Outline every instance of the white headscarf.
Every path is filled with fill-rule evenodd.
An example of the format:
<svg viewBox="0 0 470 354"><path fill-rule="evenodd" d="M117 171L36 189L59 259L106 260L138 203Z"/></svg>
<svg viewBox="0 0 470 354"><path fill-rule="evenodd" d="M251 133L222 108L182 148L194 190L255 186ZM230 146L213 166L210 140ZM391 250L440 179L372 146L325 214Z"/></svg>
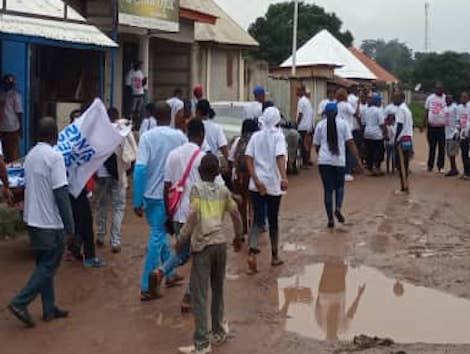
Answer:
<svg viewBox="0 0 470 354"><path fill-rule="evenodd" d="M175 121L177 113L181 110L184 109L184 102L178 98L176 97L172 97L174 98L169 99L166 101L169 106L170 106L171 110L171 121L170 126L173 128L175 128Z"/></svg>
<svg viewBox="0 0 470 354"><path fill-rule="evenodd" d="M263 113L259 120L261 124L261 130L264 132L270 132L270 133L279 131L279 127L275 127L280 123L281 119L281 115L279 110L275 107L268 107Z"/></svg>

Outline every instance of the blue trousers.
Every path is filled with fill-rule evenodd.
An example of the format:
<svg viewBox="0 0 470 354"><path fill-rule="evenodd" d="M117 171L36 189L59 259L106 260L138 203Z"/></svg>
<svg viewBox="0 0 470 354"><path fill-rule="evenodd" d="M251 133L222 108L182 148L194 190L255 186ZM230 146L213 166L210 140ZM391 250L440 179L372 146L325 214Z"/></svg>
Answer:
<svg viewBox="0 0 470 354"><path fill-rule="evenodd" d="M189 260L191 253L191 243L192 242L188 241L180 252L175 254L160 267L166 277L171 276L175 269L185 264ZM174 222L173 224L176 235L178 235L180 231L183 226L184 225L180 223Z"/></svg>
<svg viewBox="0 0 470 354"><path fill-rule="evenodd" d="M319 169L324 189L324 199L325 207L327 212L328 220L333 220L333 194L335 191L335 208L339 210L342 208L343 201L344 197L344 188L345 182L344 178L345 174L345 168L329 165L320 165Z"/></svg>
<svg viewBox="0 0 470 354"><path fill-rule="evenodd" d="M35 250L36 254L36 267L25 287L20 292L10 303L18 308L25 309L40 293L43 307L43 315L47 316L54 312L55 304L54 278L57 270L61 262L64 249L64 234L63 230L43 230L35 228L29 228L28 230L32 239L41 237L41 233L48 237L53 237L55 240L51 246L46 249L39 249Z"/></svg>
<svg viewBox="0 0 470 354"><path fill-rule="evenodd" d="M147 248L147 252L141 282L141 291L148 291L149 285L149 276L156 268L170 259L173 255L166 232L165 223L167 217L164 202L164 200L144 199L145 212L150 228L150 234ZM175 274L170 274L171 276Z"/></svg>

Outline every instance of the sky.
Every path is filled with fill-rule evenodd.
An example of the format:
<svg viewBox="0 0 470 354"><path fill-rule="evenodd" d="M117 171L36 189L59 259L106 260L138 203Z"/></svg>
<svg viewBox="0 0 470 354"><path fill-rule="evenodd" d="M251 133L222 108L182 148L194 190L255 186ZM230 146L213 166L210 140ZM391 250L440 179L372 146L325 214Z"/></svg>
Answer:
<svg viewBox="0 0 470 354"><path fill-rule="evenodd" d="M414 51L424 51L424 30L425 26L424 5L425 0L304 0L325 8L327 12L335 12L343 22L343 28L351 31L355 39L355 45L359 47L363 40L382 38L386 40L397 39L408 44ZM430 13L430 47L432 51L442 52L449 50L460 52L470 52L470 30L468 26L470 18L470 0L429 0L431 4ZM275 0L214 0L224 9L239 23L246 29L256 18L265 14L269 4L283 1Z"/></svg>

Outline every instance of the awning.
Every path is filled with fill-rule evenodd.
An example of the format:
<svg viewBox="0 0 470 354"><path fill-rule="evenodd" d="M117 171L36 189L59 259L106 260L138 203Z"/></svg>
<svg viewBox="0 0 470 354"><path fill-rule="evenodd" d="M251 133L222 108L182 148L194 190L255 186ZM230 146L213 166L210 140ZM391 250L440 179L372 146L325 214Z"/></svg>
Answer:
<svg viewBox="0 0 470 354"><path fill-rule="evenodd" d="M118 45L106 35L94 26L85 23L71 22L61 20L45 19L18 15L0 14L0 34L5 34L35 38L79 44L88 46L109 47L117 47Z"/></svg>

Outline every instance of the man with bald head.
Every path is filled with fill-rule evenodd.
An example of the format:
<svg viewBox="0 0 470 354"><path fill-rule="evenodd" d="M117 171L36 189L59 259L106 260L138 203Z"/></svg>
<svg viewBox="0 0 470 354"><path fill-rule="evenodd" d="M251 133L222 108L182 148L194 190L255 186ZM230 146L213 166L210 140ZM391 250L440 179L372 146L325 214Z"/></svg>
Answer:
<svg viewBox="0 0 470 354"><path fill-rule="evenodd" d="M187 142L186 136L179 130L171 128L171 107L165 102L157 102L156 110L157 127L144 133L139 142L136 164L134 172L134 211L140 218L145 214L151 229L148 244L146 259L141 281L141 301L156 300L157 294L149 290L149 281L154 270L172 256L166 232L165 224L167 217L167 213L164 200L164 171L167 158L171 151ZM175 273L168 276L173 278Z"/></svg>
<svg viewBox="0 0 470 354"><path fill-rule="evenodd" d="M52 147L57 144L58 130L56 122L53 118L44 118L39 121L37 130L38 142L35 146L27 155L24 163L25 179L24 221L27 225L32 248L36 254L36 268L27 284L11 302L7 309L28 327L33 327L35 323L28 311L27 306L40 294L42 299L43 319L47 321L67 317L69 312L60 309L55 305L54 282L55 274L60 264L64 248L65 234L73 235L74 229L74 222L68 192L68 186L65 163L62 154Z"/></svg>

